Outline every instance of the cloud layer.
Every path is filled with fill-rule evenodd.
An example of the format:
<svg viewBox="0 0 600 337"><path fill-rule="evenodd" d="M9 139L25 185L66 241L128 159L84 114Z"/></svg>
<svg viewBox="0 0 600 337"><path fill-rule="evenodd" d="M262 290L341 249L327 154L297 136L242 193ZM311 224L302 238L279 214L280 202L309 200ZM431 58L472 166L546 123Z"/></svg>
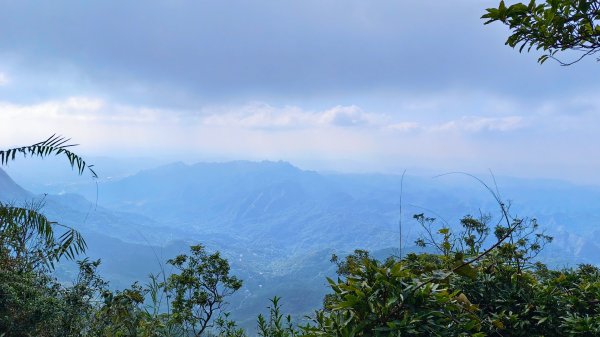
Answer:
<svg viewBox="0 0 600 337"><path fill-rule="evenodd" d="M497 0L417 1L306 0L298 1L164 1L128 2L116 1L88 2L60 0L49 3L17 1L3 3L0 20L0 145L5 146L27 144L57 133L74 138L86 152L108 155L167 155L199 159L285 159L311 168L397 172L410 165L466 171L491 169L518 175L548 176L600 182L596 143L600 144L597 128L600 124L597 75L598 65L591 59L566 69L550 62L541 67L535 63L536 55L520 54L503 45L508 31L499 26L483 26L480 17L486 7L497 5Z"/></svg>
<svg viewBox="0 0 600 337"><path fill-rule="evenodd" d="M50 130L76 139L86 153L146 156L172 156L190 160L215 159L286 159L312 168L351 171L376 171L397 172L405 167L434 167L439 169L484 170L488 168L519 175L557 176L582 181L597 181L595 172L600 166L600 160L589 157L600 140L594 126L600 124L600 100L574 98L532 106L528 103L512 102L493 115L477 115L472 111L439 111L439 115L456 116L440 120L417 118L417 114L371 112L355 105L335 106L321 110L311 110L296 106L276 106L257 102L241 105L210 105L197 110L174 110L125 105L90 97L73 97L62 100L50 101L29 105L0 102L0 143L10 145L28 144L48 136ZM413 109L431 110L431 104L416 101L405 104ZM431 101L445 102L449 108L456 99L445 94L440 97L431 97ZM570 106L579 108L577 113L562 113L553 108L562 104L565 110Z"/></svg>
<svg viewBox="0 0 600 337"><path fill-rule="evenodd" d="M6 89L0 92L0 98L32 101L77 95L101 95L124 103L183 108L227 101L242 103L253 100L300 104L308 100L317 101L353 97L353 102L330 102L330 105L364 105L366 99L382 100L385 93L407 92L425 94L453 88L485 91L534 99L575 92L588 86L582 79L597 68L593 61L566 69L551 64L543 68L535 65L535 55L519 54L503 45L507 32L500 26L484 26L480 17L485 8L497 4L495 0L477 1L463 0L446 2L416 1L409 2L342 0L321 1L313 0L277 2L265 0L251 1L147 1L143 3L117 1L85 2L59 0L48 3L17 1L3 4L0 14L0 31L4 32L0 46L0 71L14 73L14 90Z"/></svg>

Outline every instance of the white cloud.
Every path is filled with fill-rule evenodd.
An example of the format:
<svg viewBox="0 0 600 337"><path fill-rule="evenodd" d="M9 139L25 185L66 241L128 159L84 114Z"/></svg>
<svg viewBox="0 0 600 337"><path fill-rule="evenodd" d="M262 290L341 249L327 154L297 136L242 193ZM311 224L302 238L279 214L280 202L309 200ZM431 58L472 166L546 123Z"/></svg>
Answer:
<svg viewBox="0 0 600 337"><path fill-rule="evenodd" d="M298 107L290 106L282 108L276 108L267 104L254 104L246 106L232 108L228 111L224 111L220 109L215 113L209 113L205 116L200 117L201 122L206 126L235 127L250 129L281 130L291 130L330 127L347 127L374 126L381 125L387 116L367 113L363 111L358 107L353 105L349 106L343 106L339 105L324 111L305 111Z"/></svg>
<svg viewBox="0 0 600 337"><path fill-rule="evenodd" d="M35 124L41 124L46 122L59 121L71 122L77 120L83 120L96 121L103 118L102 111L104 104L102 100L83 97L71 97L64 100L55 100L29 105L24 105L5 102L0 102L0 120L9 121L13 123L22 123L23 121L30 120Z"/></svg>
<svg viewBox="0 0 600 337"><path fill-rule="evenodd" d="M456 131L479 132L493 131L506 132L517 130L525 127L523 116L492 117L466 116L458 120L454 120L440 125L434 126L430 129L436 131Z"/></svg>
<svg viewBox="0 0 600 337"><path fill-rule="evenodd" d="M252 104L241 107L233 107L226 110L219 109L215 112L207 112L205 115L198 117L201 123L207 126L224 127L232 127L252 129L298 129L305 128L313 124L314 117L296 107L286 107L281 109L277 109L269 105L263 104Z"/></svg>
<svg viewBox="0 0 600 337"><path fill-rule="evenodd" d="M387 129L396 131L405 132L411 131L418 130L420 129L420 125L419 123L411 122L399 122L401 123L396 123L388 125Z"/></svg>
<svg viewBox="0 0 600 337"><path fill-rule="evenodd" d="M327 125L344 127L353 126L362 126L376 123L376 119L381 119L384 117L365 113L358 107L354 105L350 106L341 106L339 105L321 113L320 120L321 124Z"/></svg>
<svg viewBox="0 0 600 337"><path fill-rule="evenodd" d="M62 108L72 111L97 111L101 109L104 105L103 101L99 99L90 98L86 97L71 97L67 99L67 100L60 104Z"/></svg>

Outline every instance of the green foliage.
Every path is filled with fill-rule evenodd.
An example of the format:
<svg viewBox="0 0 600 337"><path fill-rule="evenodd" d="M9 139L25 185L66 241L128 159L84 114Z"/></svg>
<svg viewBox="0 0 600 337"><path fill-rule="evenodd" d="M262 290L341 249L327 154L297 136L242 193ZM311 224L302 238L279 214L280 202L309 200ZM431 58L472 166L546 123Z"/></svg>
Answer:
<svg viewBox="0 0 600 337"><path fill-rule="evenodd" d="M26 260L12 260L10 264L4 263L0 271L0 333L4 333L3 337L48 336L69 336L114 337L118 336L155 337L163 336L176 337L200 336L210 332L207 328L213 326L211 317L221 314L215 321L219 337L243 337L246 333L229 319L228 314L219 312L226 297L241 286L241 281L228 274L228 263L217 254L206 254L202 246L193 246L191 256L184 255L176 257L172 262L181 268L182 273L171 275L167 284L152 276L148 285L144 286L134 283L130 288L118 291L107 290L108 284L96 274L100 261L78 261L80 272L71 286L63 286L52 277L47 269L37 269L25 266ZM164 294L175 299L165 312L160 297Z"/></svg>
<svg viewBox="0 0 600 337"><path fill-rule="evenodd" d="M0 268L0 332L4 333L5 337L36 336L83 336L87 334L95 311L94 301L97 294L107 285L97 276L96 271L99 261L91 262L84 260L79 263L79 274L72 286L64 286L57 282L44 271L36 270L29 268Z"/></svg>
<svg viewBox="0 0 600 337"><path fill-rule="evenodd" d="M529 51L534 48L545 52L537 61L543 63L550 58L557 59L561 65L569 65L579 61L586 56L594 54L600 50L600 1L594 0L547 0L537 4L535 0L531 0L528 4L518 3L508 6L502 0L497 8L488 8L486 14L481 17L487 20L485 24L498 21L508 26L512 32L505 43L514 48L518 47L520 53L525 49ZM565 62L559 60L554 56L567 50L577 51L581 54L575 61Z"/></svg>
<svg viewBox="0 0 600 337"><path fill-rule="evenodd" d="M78 231L49 220L40 211L42 204L33 203L20 207L0 202L0 331L5 337L16 336L80 336L88 329L89 321L93 311L92 301L95 293L106 284L95 274L99 262L79 261L79 276L72 286L66 287L56 281L47 271L63 256L72 259L86 248L85 241ZM69 150L68 140L61 137L53 136L44 141L30 146L0 151L0 165L6 165L9 161L16 160L17 154L43 157L64 154L81 175L86 168L96 177L95 173L83 159ZM54 232L58 228L60 232Z"/></svg>
<svg viewBox="0 0 600 337"><path fill-rule="evenodd" d="M476 335L480 328L478 317L472 312L472 308L461 303L461 294L457 291L452 290L442 282L450 273L436 272L420 277L404 267L402 262L389 259L383 263L364 258L361 263L349 270L349 275L344 279L328 280L335 294L329 299L325 308L317 312L312 325L303 328L307 336L396 336L403 334L414 336L425 336L440 335L459 336ZM436 282L426 282L426 280L436 280Z"/></svg>
<svg viewBox="0 0 600 337"><path fill-rule="evenodd" d="M220 256L219 251L209 255L202 245L191 246L191 255L180 255L168 261L174 267L180 272L170 275L166 285L166 290L173 294L172 307L172 317L173 321L183 326L186 332L190 333L194 336L200 336L208 327L212 327L212 321L222 310L226 297L232 294L242 286L242 281L233 276L229 276L230 268L228 261Z"/></svg>
<svg viewBox="0 0 600 337"><path fill-rule="evenodd" d="M95 335L102 336L142 336L141 329L143 325L145 317L141 309L141 305L144 301L143 289L139 285L135 284L129 289L115 292L105 291L102 296L104 301L103 305L96 314L96 318L93 326Z"/></svg>
<svg viewBox="0 0 600 337"><path fill-rule="evenodd" d="M361 249L344 258L333 257L332 261L338 265L338 280L328 279L332 292L306 325L296 326L290 316L282 313L279 297L271 299L268 316L259 315L257 322L258 336L266 337L341 336L597 336L600 332L600 269L584 264L575 269L551 270L533 259L550 238L539 232L536 220L511 218L503 205L505 225L497 224L493 231L488 224L490 217L463 217L457 230L445 224L439 226L434 219L419 214L414 218L428 230L422 240L425 246L438 247L438 253L408 254L401 260L389 258L382 263ZM241 287L241 281L230 275L229 264L218 253L208 254L202 245L192 246L190 255L180 255L167 262L179 271L162 281L155 275L145 287L135 283L129 289L113 292L106 289L106 283L95 273L100 262L80 261L80 274L71 287L65 287L57 283L45 271L32 268L8 267L23 262L14 260L0 271L0 331L6 332L6 336L137 336L144 337L167 336L200 336L245 337L246 333L221 309L226 297ZM167 298L167 309L161 308L163 296Z"/></svg>
<svg viewBox="0 0 600 337"><path fill-rule="evenodd" d="M334 254L332 255L331 262L336 264L337 268L336 272L338 275L342 275L346 276L350 274L358 265L362 264L365 259L375 262L375 261L371 256L369 252L365 250L357 249L350 255L346 256L344 260L340 260L338 256Z"/></svg>
<svg viewBox="0 0 600 337"><path fill-rule="evenodd" d="M79 271L78 275L72 286L63 288L60 304L66 309L61 314L62 320L61 331L68 336L83 336L90 330L90 326L96 312L96 302L100 293L104 291L109 284L98 275L97 270L100 264L100 260L92 261L86 259L78 261Z"/></svg>
<svg viewBox="0 0 600 337"><path fill-rule="evenodd" d="M427 230L420 243L437 248L438 254L409 254L402 260L389 259L384 262L377 261L364 251L359 251L342 261L335 257L340 275L337 281L328 280L334 293L326 298L324 308L315 313L312 324L302 327L302 336L590 336L597 336L600 332L600 269L585 264L575 269L551 270L533 259L551 238L539 232L536 220L510 217L506 206L501 203L503 225L497 224L493 232L488 224L491 219L488 215L477 218L467 216L461 220L459 230L453 231L447 224L437 225L435 219L419 214L414 218ZM486 241L489 247L483 248Z"/></svg>
<svg viewBox="0 0 600 337"><path fill-rule="evenodd" d="M45 331L45 336L52 336L57 328L60 317L54 312L59 294L55 285L48 278L33 271L20 272L13 269L0 268L0 331L4 332L6 337L34 336L43 336L42 331Z"/></svg>
<svg viewBox="0 0 600 337"><path fill-rule="evenodd" d="M245 331L237 326L236 322L229 319L230 313L224 313L215 320L215 324L217 328L219 337L247 337Z"/></svg>
<svg viewBox="0 0 600 337"><path fill-rule="evenodd" d="M281 311L281 306L278 302L282 299L276 296L271 299L271 306L268 307L269 311L269 316L267 320L261 313L257 319L258 335L262 337L293 337L300 336L300 331L294 327L292 320L290 315L286 315L285 318Z"/></svg>
<svg viewBox="0 0 600 337"><path fill-rule="evenodd" d="M180 255L167 262L179 270L164 281L160 281L158 276L150 275L150 282L145 287L135 283L130 288L115 292L103 291L103 303L96 311L92 325L91 336L136 336L143 337L166 336L191 336L212 335L210 328L215 327L219 337L245 337L245 332L229 319L229 314L222 311L226 298L241 287L242 282L229 274L230 269L227 260L221 258L219 253L208 254L202 245L191 246L191 255ZM167 298L166 309L163 305L163 296Z"/></svg>

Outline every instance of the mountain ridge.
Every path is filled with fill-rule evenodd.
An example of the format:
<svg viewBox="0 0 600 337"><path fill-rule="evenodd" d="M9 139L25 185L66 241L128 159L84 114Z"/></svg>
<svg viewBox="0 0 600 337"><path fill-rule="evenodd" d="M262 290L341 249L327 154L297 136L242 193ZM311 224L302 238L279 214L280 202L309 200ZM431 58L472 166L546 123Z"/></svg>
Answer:
<svg viewBox="0 0 600 337"><path fill-rule="evenodd" d="M4 202L10 202L18 200L23 200L34 195L27 191L19 185L0 167L0 199Z"/></svg>

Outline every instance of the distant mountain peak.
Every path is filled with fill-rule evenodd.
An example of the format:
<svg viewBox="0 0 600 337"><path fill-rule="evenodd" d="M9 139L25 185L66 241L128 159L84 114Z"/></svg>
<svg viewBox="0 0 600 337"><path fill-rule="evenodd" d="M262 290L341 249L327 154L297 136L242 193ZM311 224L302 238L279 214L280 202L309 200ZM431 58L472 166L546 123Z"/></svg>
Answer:
<svg viewBox="0 0 600 337"><path fill-rule="evenodd" d="M216 169L240 171L261 171L265 170L267 171L274 170L292 172L301 172L302 170L286 161L279 160L279 161L264 160L260 161L240 160L233 160L235 161L212 162L199 162L189 166L182 164L174 163L169 165L170 168L176 168L180 166L192 169Z"/></svg>

